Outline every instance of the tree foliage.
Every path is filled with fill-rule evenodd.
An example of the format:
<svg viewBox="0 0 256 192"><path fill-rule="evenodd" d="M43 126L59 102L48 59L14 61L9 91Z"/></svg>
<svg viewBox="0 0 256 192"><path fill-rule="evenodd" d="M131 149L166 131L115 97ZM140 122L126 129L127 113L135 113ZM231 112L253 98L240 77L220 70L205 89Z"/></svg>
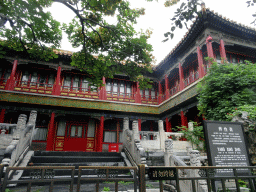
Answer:
<svg viewBox="0 0 256 192"><path fill-rule="evenodd" d="M151 72L151 64L153 60L152 52L152 46L146 42L151 33L150 31L142 32L136 32L133 26L139 16L144 14L144 9L131 9L128 1L120 0L3 0L0 5L0 16L1 20L0 25L1 29L0 36L4 41L0 41L1 47L7 47L16 51L22 51L29 57L38 60L49 60L57 57L53 50L59 48L62 37L62 30L68 34L68 38L73 47L81 47L80 51L73 54L71 65L75 66L86 73L93 85L98 87L102 85L102 77L113 77L114 74L127 74L132 80L141 82L141 85L151 86L144 82L150 82L150 80L144 76L147 72ZM66 23L61 26L59 22L53 19L50 13L45 11L45 8L50 7L53 2L61 3L74 12L75 16L71 23ZM106 17L113 16L116 20L115 24L108 23Z"/></svg>
<svg viewBox="0 0 256 192"><path fill-rule="evenodd" d="M198 86L199 90L198 101L198 107L200 114L204 115L206 119L211 120L229 120L229 117L227 115L231 113L241 106L251 105L255 104L256 88L256 65L246 61L246 64L235 64L227 63L219 65L217 63L213 62L209 72L203 79Z"/></svg>

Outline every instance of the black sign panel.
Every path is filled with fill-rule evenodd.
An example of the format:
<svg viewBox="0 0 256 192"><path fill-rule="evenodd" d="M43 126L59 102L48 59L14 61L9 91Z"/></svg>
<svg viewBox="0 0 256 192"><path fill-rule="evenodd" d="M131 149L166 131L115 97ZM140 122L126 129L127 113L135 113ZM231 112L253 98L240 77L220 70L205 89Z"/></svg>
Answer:
<svg viewBox="0 0 256 192"><path fill-rule="evenodd" d="M204 128L207 152L209 163L210 166L250 166L247 146L245 137L243 127L241 123L233 122L206 121L204 121ZM216 171L216 176L230 176L234 174L232 169L221 169ZM249 169L237 169L237 173L240 175L244 175L244 174L248 175Z"/></svg>
<svg viewBox="0 0 256 192"><path fill-rule="evenodd" d="M176 172L176 168L164 167L149 167L148 170L148 175L150 180L176 180L177 178Z"/></svg>

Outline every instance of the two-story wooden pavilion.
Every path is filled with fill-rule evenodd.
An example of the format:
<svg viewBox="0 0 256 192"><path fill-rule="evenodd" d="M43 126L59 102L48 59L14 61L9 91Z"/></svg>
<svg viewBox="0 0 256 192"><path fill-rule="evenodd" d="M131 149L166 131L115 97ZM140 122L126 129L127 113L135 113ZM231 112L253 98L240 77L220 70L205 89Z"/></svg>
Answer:
<svg viewBox="0 0 256 192"><path fill-rule="evenodd" d="M121 150L123 139L122 135L123 125L123 118L127 117L131 120L139 120L139 130L146 131L158 131L157 120L165 120L165 130L169 132L178 125L187 125L189 120L201 122L201 118L197 114L197 92L196 85L207 73L210 64L202 58L211 57L221 64L224 60L234 63L239 63L245 60L256 61L256 34L255 30L229 20L207 9L202 9L202 17L198 17L178 45L154 68L154 72L150 76L154 82L152 89L140 90L137 82L131 82L127 76L116 75L112 80L103 78L104 86L95 91L91 89L85 75L70 65L71 52L63 51L58 52L59 58L48 62L31 60L18 53L9 50L4 58L0 60L1 64L0 71L0 122L16 123L19 114L28 113L32 110L38 111L37 123L32 147L36 150L61 151L106 151L110 145L118 145Z"/></svg>

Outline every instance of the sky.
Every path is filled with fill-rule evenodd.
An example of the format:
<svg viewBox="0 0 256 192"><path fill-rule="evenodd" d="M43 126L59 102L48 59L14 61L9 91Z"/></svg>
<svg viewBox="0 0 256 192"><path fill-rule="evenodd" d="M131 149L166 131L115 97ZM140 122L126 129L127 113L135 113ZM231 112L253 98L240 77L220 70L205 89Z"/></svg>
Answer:
<svg viewBox="0 0 256 192"><path fill-rule="evenodd" d="M169 8L164 7L164 0L160 0L151 2L147 2L144 0L129 0L131 7L138 8L145 7L145 15L141 16L137 21L135 28L137 30L143 30L150 29L154 32L148 42L152 45L154 50L153 53L156 59L156 65L160 63L171 51L179 42L181 40L188 30L184 28L185 29L180 30L180 29L175 30L174 39L168 41L164 43L161 41L165 39L164 37L164 33L169 31L171 27L171 20L176 10L184 0L174 6L168 7ZM250 24L253 20L252 14L256 13L256 8L252 7L247 8L246 0L204 0L205 6L211 10L229 19L245 25L251 27L255 28L255 25ZM74 17L70 17L73 13L68 9L59 3L53 3L52 7L49 9L55 19L61 22L69 22ZM67 40L67 36L63 33L63 38L61 46L61 49L71 51L78 51L78 49L74 49Z"/></svg>

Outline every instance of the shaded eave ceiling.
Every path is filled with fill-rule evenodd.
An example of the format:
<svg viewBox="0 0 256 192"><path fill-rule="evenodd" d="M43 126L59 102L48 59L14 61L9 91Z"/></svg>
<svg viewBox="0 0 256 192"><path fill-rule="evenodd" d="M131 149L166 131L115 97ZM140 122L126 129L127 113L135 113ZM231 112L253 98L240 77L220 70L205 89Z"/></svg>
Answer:
<svg viewBox="0 0 256 192"><path fill-rule="evenodd" d="M170 53L166 56L164 60L159 63L154 69L153 76L159 78L176 63L178 58L183 55L187 48L191 46L202 32L207 28L213 29L221 32L227 34L237 37L241 39L248 40L256 43L256 30L237 23L219 15L208 9L203 13L202 11L200 12L201 16L196 18L193 24L189 30L183 38Z"/></svg>

